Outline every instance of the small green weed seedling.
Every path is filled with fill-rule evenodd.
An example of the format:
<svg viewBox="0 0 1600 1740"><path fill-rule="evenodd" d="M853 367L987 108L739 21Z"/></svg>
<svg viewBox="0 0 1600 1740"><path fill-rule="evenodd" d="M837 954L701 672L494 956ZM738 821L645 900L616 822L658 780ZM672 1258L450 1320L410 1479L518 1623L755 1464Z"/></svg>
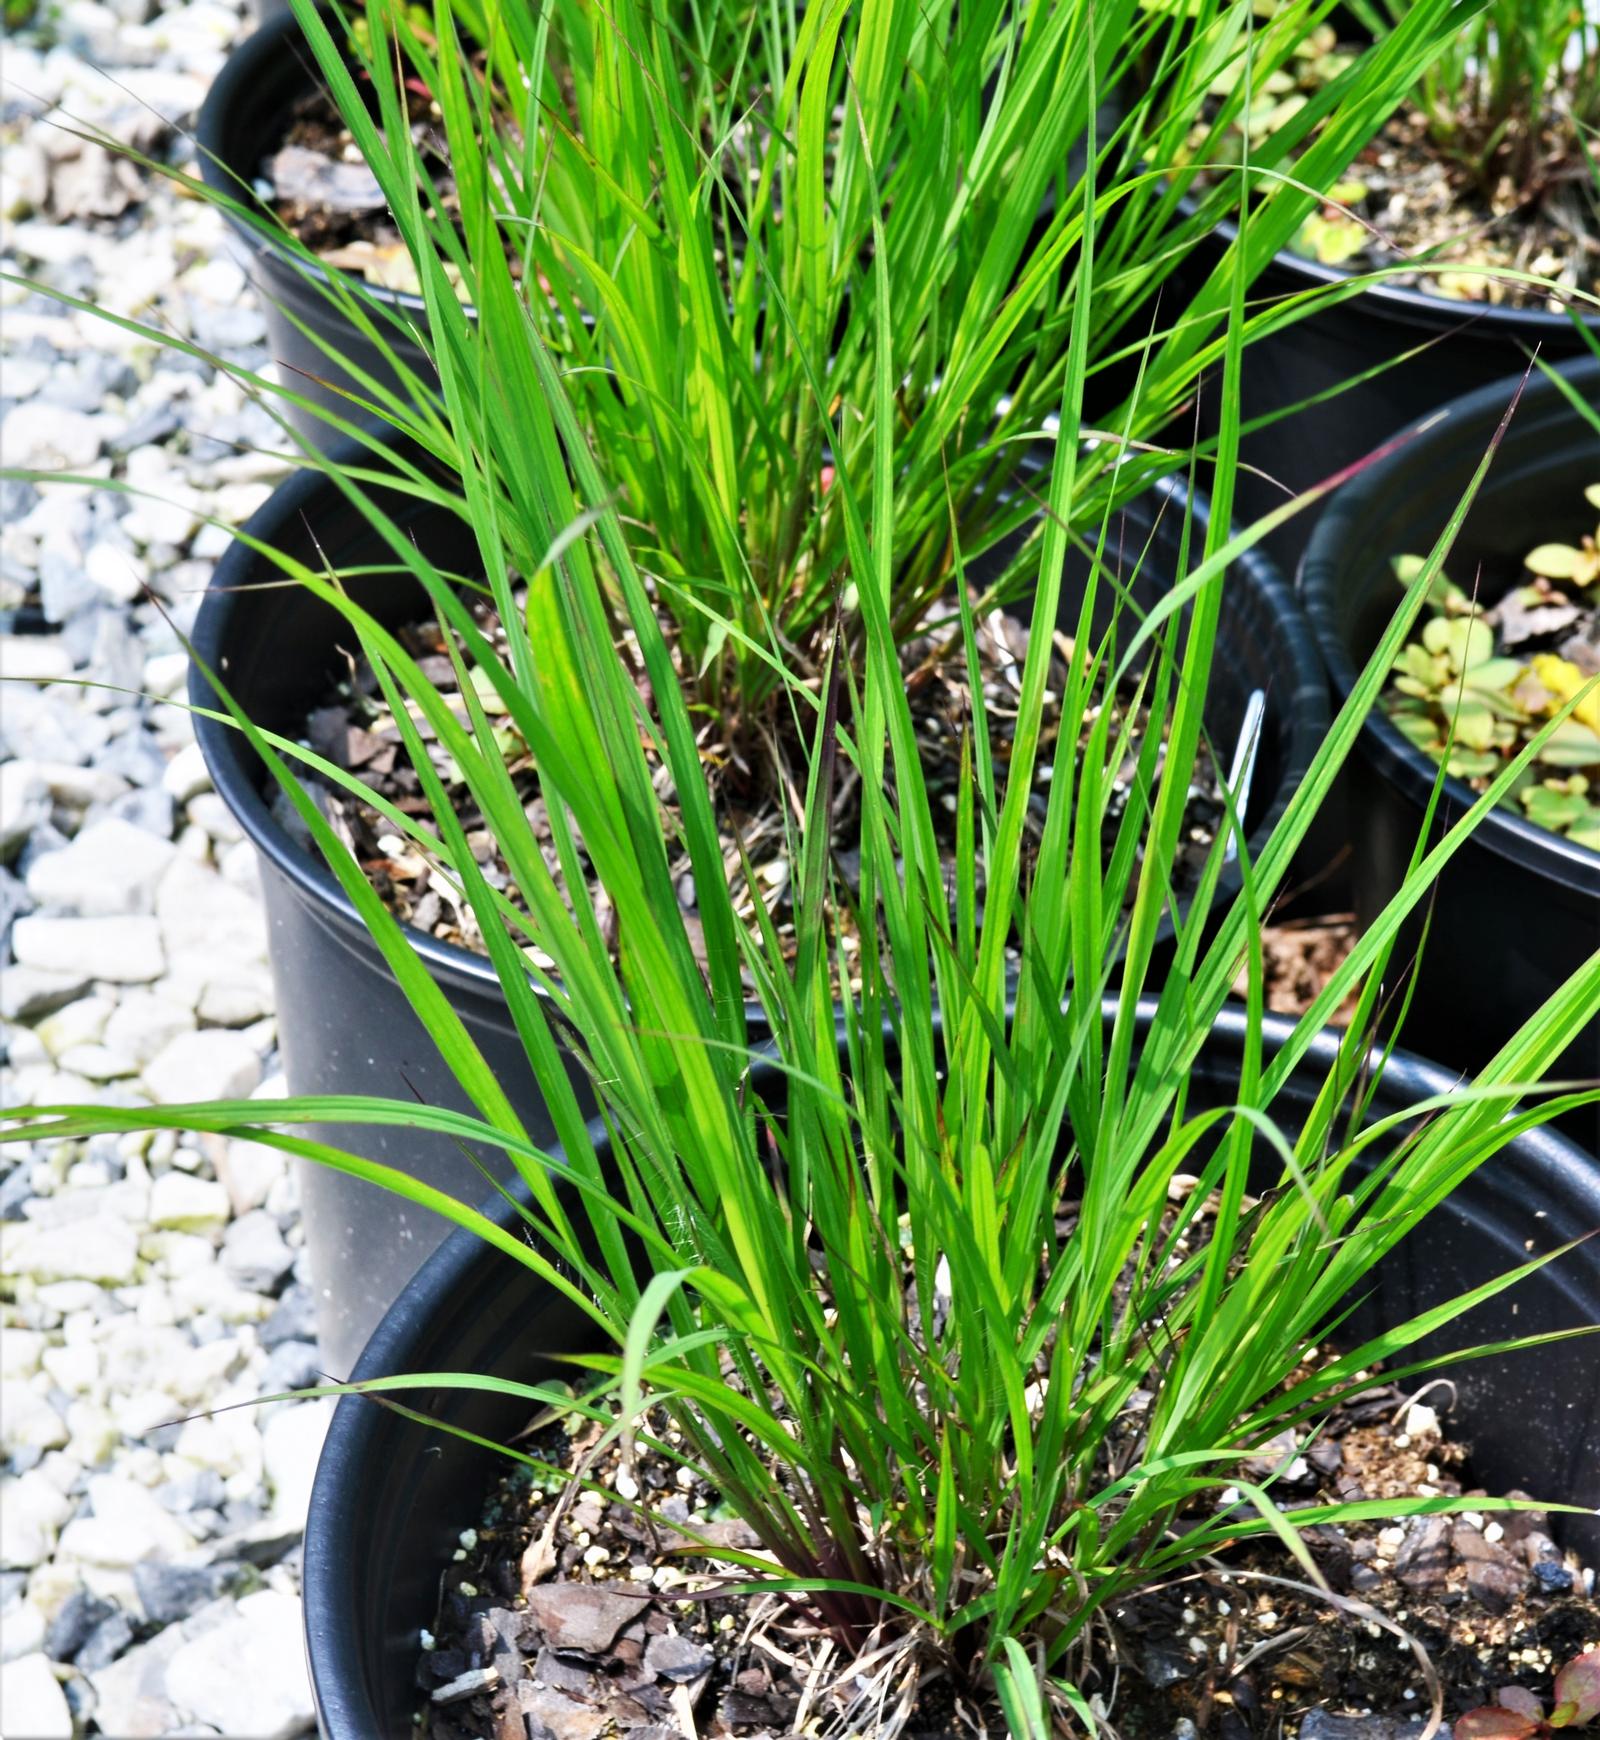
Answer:
<svg viewBox="0 0 1600 1740"><path fill-rule="evenodd" d="M1600 538L1584 534L1576 544L1545 542L1522 558L1528 578L1488 607L1440 573L1429 595L1431 614L1397 660L1384 707L1402 733L1456 776L1481 787L1544 723L1577 697L1570 714L1545 743L1533 768L1509 795L1536 824L1582 845L1600 850L1600 808L1591 796L1600 781L1600 698L1582 693L1591 676L1585 664L1600 606ZM1396 576L1407 585L1420 569L1420 557L1395 557ZM1600 509L1600 483L1585 489L1587 502Z"/></svg>

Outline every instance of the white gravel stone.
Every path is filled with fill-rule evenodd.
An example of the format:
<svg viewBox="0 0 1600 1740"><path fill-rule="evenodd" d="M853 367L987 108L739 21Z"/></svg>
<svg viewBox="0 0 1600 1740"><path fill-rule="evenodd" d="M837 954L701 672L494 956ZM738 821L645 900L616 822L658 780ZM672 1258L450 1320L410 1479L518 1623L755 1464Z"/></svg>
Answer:
<svg viewBox="0 0 1600 1740"><path fill-rule="evenodd" d="M261 1063L256 1049L237 1033L212 1029L183 1033L168 1043L146 1068L142 1079L152 1098L159 1103L169 1104L247 1097L260 1081Z"/></svg>
<svg viewBox="0 0 1600 1740"><path fill-rule="evenodd" d="M0 1442L10 1452L33 1450L42 1452L63 1447L70 1441L66 1423L42 1390L36 1386L37 1381L0 1381Z"/></svg>
<svg viewBox="0 0 1600 1740"><path fill-rule="evenodd" d="M186 1420L172 1452L180 1464L220 1476L234 1496L248 1496L255 1493L262 1483L265 1470L263 1436L259 1419L251 1410L228 1414L218 1414Z"/></svg>
<svg viewBox="0 0 1600 1740"><path fill-rule="evenodd" d="M107 998L93 996L79 999L65 1006L37 1024L33 1031L47 1052L53 1057L58 1057L74 1046L95 1043L102 1037L116 1005Z"/></svg>
<svg viewBox="0 0 1600 1740"><path fill-rule="evenodd" d="M42 1609L31 1599L13 1601L0 1614L0 1662L9 1663L38 1651L44 1642L48 1622ZM30 1580L31 1586L40 1573Z"/></svg>
<svg viewBox="0 0 1600 1740"><path fill-rule="evenodd" d="M156 912L169 955L176 964L181 958L198 964L198 977L203 981L243 964L266 961L266 924L259 901L250 894L223 881L216 872L180 855L163 875L156 896ZM200 835L205 851L210 844Z"/></svg>
<svg viewBox="0 0 1600 1740"><path fill-rule="evenodd" d="M176 853L172 843L119 818L109 818L85 827L64 850L39 856L30 867L25 884L37 902L87 916L154 912L157 887Z"/></svg>
<svg viewBox="0 0 1600 1740"><path fill-rule="evenodd" d="M166 1695L166 1672L171 1661L188 1642L236 1618L237 1606L226 1596L203 1607L180 1625L172 1625L148 1642L133 1648L108 1667L88 1676L96 1697L96 1719L106 1734L144 1740L181 1730L187 1720Z"/></svg>
<svg viewBox="0 0 1600 1740"><path fill-rule="evenodd" d="M269 1588L239 1600L235 1616L183 1646L171 1659L165 1675L166 1692L173 1704L227 1736L249 1737L253 1740L290 1740L311 1730L315 1711L305 1664L301 1604L297 1598Z"/></svg>
<svg viewBox="0 0 1600 1740"><path fill-rule="evenodd" d="M42 1354L48 1343L44 1333L27 1329L7 1327L0 1335L0 1378L22 1378L30 1376L40 1368Z"/></svg>
<svg viewBox="0 0 1600 1740"><path fill-rule="evenodd" d="M214 844L225 845L236 843L244 838L242 828L222 796L214 791L202 791L188 801L187 810L190 820L201 827Z"/></svg>
<svg viewBox="0 0 1600 1740"><path fill-rule="evenodd" d="M37 1198L25 1205L24 1213L29 1223L41 1229L51 1230L122 1222L136 1230L143 1224L148 1210L149 1194L148 1181L135 1174L122 1181L60 1190L45 1198Z"/></svg>
<svg viewBox="0 0 1600 1740"><path fill-rule="evenodd" d="M0 861L8 861L37 827L49 819L49 796L47 787L36 765L30 761L11 760L0 764Z"/></svg>
<svg viewBox="0 0 1600 1740"><path fill-rule="evenodd" d="M136 1278L138 1259L136 1230L129 1224L109 1218L95 1218L54 1226L8 1225L0 1229L5 1267L12 1273L28 1276L37 1281L89 1281L109 1285L127 1284Z"/></svg>
<svg viewBox="0 0 1600 1740"><path fill-rule="evenodd" d="M85 1345L65 1345L50 1350L43 1358L43 1367L58 1390L68 1394L85 1394L95 1387L101 1379L100 1361L94 1347Z"/></svg>
<svg viewBox="0 0 1600 1740"><path fill-rule="evenodd" d="M123 521L124 529L137 541L148 546L182 546L197 529L203 510L203 498L185 480L160 447L139 447L127 456L125 471L128 482L141 492Z"/></svg>
<svg viewBox="0 0 1600 1740"><path fill-rule="evenodd" d="M322 1445L336 1405L335 1398L325 1397L280 1408L269 1417L262 1432L264 1462L268 1481L273 1494L273 1515L297 1528L303 1528Z"/></svg>
<svg viewBox="0 0 1600 1740"><path fill-rule="evenodd" d="M0 1566L9 1569L33 1569L52 1555L61 1527L70 1519L76 1504L39 1469L34 1469L14 1478L0 1479Z"/></svg>
<svg viewBox="0 0 1600 1740"><path fill-rule="evenodd" d="M198 995L196 1009L201 1020L221 1027L243 1027L270 1015L274 1008L274 990L270 970L264 965L246 963L230 970L220 971L206 978Z"/></svg>
<svg viewBox="0 0 1600 1740"><path fill-rule="evenodd" d="M179 694L186 685L190 663L187 653L180 651L151 656L146 662L144 673L144 688L147 693L158 698L167 698Z"/></svg>
<svg viewBox="0 0 1600 1740"><path fill-rule="evenodd" d="M151 917L58 917L34 913L16 920L11 943L19 964L60 974L79 974L114 983L146 983L160 976L166 964L159 923Z"/></svg>
<svg viewBox="0 0 1600 1740"><path fill-rule="evenodd" d="M76 470L86 466L99 455L105 428L100 418L43 401L36 400L15 405L0 424L0 448L6 453L6 464L27 469Z"/></svg>
<svg viewBox="0 0 1600 1740"><path fill-rule="evenodd" d="M96 1326L96 1339L108 1368L117 1372L119 1389L126 1395L146 1390L162 1389L165 1381L176 1376L185 1358L193 1351L188 1333L175 1325L149 1325L123 1313Z"/></svg>
<svg viewBox="0 0 1600 1740"><path fill-rule="evenodd" d="M76 1731L71 1709L50 1662L41 1651L6 1663L0 1670L0 1715L4 1720L6 1733L18 1740L72 1740Z"/></svg>
<svg viewBox="0 0 1600 1740"><path fill-rule="evenodd" d="M127 781L113 771L72 762L44 759L30 764L56 805L69 809L82 810L93 804L109 804L125 794L130 789ZM83 749L85 756L99 752L101 744L90 744Z"/></svg>
<svg viewBox="0 0 1600 1740"><path fill-rule="evenodd" d="M180 1314L197 1315L208 1312L227 1324L258 1323L271 1314L273 1300L239 1287L214 1264L202 1270L174 1276L169 1292L174 1307Z"/></svg>
<svg viewBox="0 0 1600 1740"><path fill-rule="evenodd" d="M260 1208L242 1216L229 1226L224 1237L220 1262L224 1271L242 1286L258 1292L270 1292L292 1267L295 1255L284 1239L273 1217Z"/></svg>
<svg viewBox="0 0 1600 1740"><path fill-rule="evenodd" d="M231 886L242 888L258 901L262 898L262 887L260 858L253 844L245 839L219 849L219 871L224 881Z"/></svg>
<svg viewBox="0 0 1600 1740"><path fill-rule="evenodd" d="M106 1044L141 1066L148 1064L172 1041L195 1027L195 1015L183 1004L149 991L131 990L123 995L107 1023L103 1037Z"/></svg>
<svg viewBox="0 0 1600 1740"><path fill-rule="evenodd" d="M98 1043L76 1045L60 1056L62 1069L94 1083L108 1083L138 1074L139 1065L135 1060Z"/></svg>
<svg viewBox="0 0 1600 1740"><path fill-rule="evenodd" d="M86 1564L113 1569L125 1569L148 1557L171 1559L193 1551L195 1537L165 1508L149 1489L121 1475L100 1475L87 1483L94 1514L70 1520L60 1534L60 1555Z"/></svg>
<svg viewBox="0 0 1600 1740"><path fill-rule="evenodd" d="M236 1337L225 1336L203 1343L189 1352L178 1371L167 1379L167 1386L187 1408L218 1403L222 1398L226 1381L235 1374L245 1355L244 1344ZM247 1420L243 1423L255 1432L258 1423Z"/></svg>
<svg viewBox="0 0 1600 1740"><path fill-rule="evenodd" d="M0 677L9 682L43 683L72 676L75 663L61 636L27 635L0 635ZM0 432L0 451L4 451L4 435ZM12 418L8 415L4 427L9 428Z"/></svg>
<svg viewBox="0 0 1600 1740"><path fill-rule="evenodd" d="M243 1215L266 1205L274 1187L288 1174L288 1156L266 1144L232 1139L217 1162L217 1171L228 1192L235 1215Z"/></svg>
<svg viewBox="0 0 1600 1740"><path fill-rule="evenodd" d="M151 1187L150 1219L152 1226L186 1230L223 1225L228 1219L229 1205L226 1190L219 1184L175 1170L160 1175ZM208 1099L216 1096L203 1093L192 1097Z"/></svg>
<svg viewBox="0 0 1600 1740"><path fill-rule="evenodd" d="M35 1029L7 1022L3 1036L8 1053L8 1061L13 1070L47 1065L51 1056Z"/></svg>
<svg viewBox="0 0 1600 1740"><path fill-rule="evenodd" d="M91 546L84 556L83 569L86 577L102 592L115 601L129 603L141 596L149 574L148 564L130 550L108 542L100 542Z"/></svg>
<svg viewBox="0 0 1600 1740"><path fill-rule="evenodd" d="M195 796L210 789L211 779L198 744L190 743L176 755L168 766L162 781L163 788L180 803L186 803Z"/></svg>

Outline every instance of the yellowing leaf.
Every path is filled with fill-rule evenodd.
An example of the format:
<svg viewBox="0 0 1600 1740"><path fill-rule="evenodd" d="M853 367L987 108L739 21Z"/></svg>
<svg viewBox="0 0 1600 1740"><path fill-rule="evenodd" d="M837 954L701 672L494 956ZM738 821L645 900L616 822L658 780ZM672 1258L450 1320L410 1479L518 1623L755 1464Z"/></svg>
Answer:
<svg viewBox="0 0 1600 1740"><path fill-rule="evenodd" d="M1447 649L1453 671L1458 672L1470 671L1495 656L1495 639L1493 630L1478 617L1452 619L1448 624Z"/></svg>
<svg viewBox="0 0 1600 1740"><path fill-rule="evenodd" d="M1341 265L1362 252L1369 239L1366 230L1359 224L1342 216L1313 213L1303 223L1294 243L1295 251L1330 266Z"/></svg>
<svg viewBox="0 0 1600 1740"><path fill-rule="evenodd" d="M1591 681L1575 663L1550 653L1538 653L1532 660L1534 675L1561 705L1572 699ZM1596 687L1574 709L1572 718L1590 727L1596 734L1600 736L1600 687Z"/></svg>
<svg viewBox="0 0 1600 1740"><path fill-rule="evenodd" d="M1538 760L1548 766L1571 767L1600 767L1600 734L1574 719L1569 719L1559 725L1538 755Z"/></svg>

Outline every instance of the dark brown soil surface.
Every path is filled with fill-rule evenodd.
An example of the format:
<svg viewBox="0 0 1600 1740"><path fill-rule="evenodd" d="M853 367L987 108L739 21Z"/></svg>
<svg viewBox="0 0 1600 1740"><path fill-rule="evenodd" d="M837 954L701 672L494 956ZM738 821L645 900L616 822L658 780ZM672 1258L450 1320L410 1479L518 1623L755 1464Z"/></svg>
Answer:
<svg viewBox="0 0 1600 1740"><path fill-rule="evenodd" d="M446 1573L441 1611L417 1670L429 1740L605 1740L608 1736L757 1740L788 1733L879 1733L867 1709L845 1722L837 1696L839 1659L802 1611L773 1597L688 1598L746 1573L715 1563L715 1547L760 1551L748 1529L719 1511L716 1493L663 1457L640 1453L629 1487L614 1447L595 1458L599 1427L568 1417L522 1447L613 1492L620 1483L638 1496L631 1503L520 1469L500 1485ZM1325 1591L1278 1545L1245 1544L1110 1611L1082 1688L1122 1740L1279 1740L1411 1740L1431 1707L1430 1674L1438 1677L1448 1720L1487 1701L1505 1684L1548 1696L1554 1671L1600 1639L1592 1573L1555 1545L1542 1512L1467 1512L1460 1515L1309 1528L1305 1535ZM1423 1494L1470 1494L1470 1448L1447 1437L1431 1404L1448 1399L1448 1385L1416 1396L1384 1387L1337 1414L1319 1437L1276 1445L1245 1473L1267 1479L1280 1506ZM1003 1737L1004 1725L936 1676L926 1680L907 1735Z"/></svg>
<svg viewBox="0 0 1600 1740"><path fill-rule="evenodd" d="M782 937L791 934L790 867L786 834L805 792L805 745L790 740L784 722L742 730L737 741L718 741L710 730L703 746L717 807L729 880L741 918L753 923L755 897L763 898ZM472 914L453 898L446 878L374 808L335 787L326 790L336 824L397 918L444 941L483 953L482 938ZM428 820L428 804L370 669L355 664L309 721L309 745L355 774L404 813ZM962 740L971 711L963 660L943 638L922 637L903 648L906 681L924 754L923 769L953 876ZM1027 639L1018 622L994 612L981 624L978 639L998 785L1003 785ZM1185 845L1177 879L1180 890L1195 883L1224 813L1214 772L1206 762L1190 796ZM490 884L509 891L510 873L467 788L436 744L434 758ZM532 759L508 726L508 766L539 848L558 877L559 866ZM460 695L436 624L422 624L403 633L409 648L447 699ZM834 808L836 839L859 838L860 793L847 768L840 774ZM1060 721L1058 712L1045 720L1030 830L1034 839L1042 828L1050 759ZM1107 853L1131 792L1136 765L1132 753L1118 772L1104 832ZM672 865L692 935L698 931L688 856L683 852ZM859 859L848 852L837 855L836 868L846 889L855 886ZM1117 703L1120 719L1136 704L1137 683L1130 679ZM1053 693L1061 691L1066 643L1060 641ZM739 869L741 848L756 872L752 889ZM591 890L604 929L610 914L602 892ZM673 806L669 798L667 822L672 837ZM498 632L485 612L484 625L492 635ZM1146 720L1133 719L1134 739Z"/></svg>
<svg viewBox="0 0 1600 1740"><path fill-rule="evenodd" d="M1515 1684L1547 1697L1554 1672L1600 1639L1593 1571L1556 1547L1543 1512L1478 1512L1308 1529L1304 1537L1327 1590L1314 1588L1304 1569L1275 1547L1252 1545L1193 1575L1127 1603L1111 1616L1129 1695L1118 1730L1127 1737L1172 1735L1186 1717L1198 1731L1233 1740L1299 1729L1305 1740L1387 1740L1430 1713L1429 1670L1441 1686L1447 1722L1492 1699L1497 1687ZM1281 1447L1292 1459L1273 1492L1285 1510L1314 1502L1436 1494L1487 1496L1471 1482L1470 1447L1447 1436L1433 1407L1449 1400L1446 1386L1414 1401L1393 1388L1375 1393L1336 1417L1315 1443Z"/></svg>
<svg viewBox="0 0 1600 1740"><path fill-rule="evenodd" d="M1349 954L1360 936L1353 913L1338 913L1265 925L1262 934L1265 1006L1271 1012L1300 1016L1308 1010ZM1354 1009L1353 999L1348 999L1331 1019L1340 1025L1348 1020ZM1241 999L1247 994L1247 975L1242 972L1233 989Z"/></svg>
<svg viewBox="0 0 1600 1740"><path fill-rule="evenodd" d="M354 273L376 286L415 293L421 290L411 259L390 216L382 194L326 88L319 86L295 103L283 141L256 168L257 189L291 232L327 264ZM446 159L439 109L425 92L408 86L406 93L413 138L431 170L439 198L449 210L455 194Z"/></svg>
<svg viewBox="0 0 1600 1740"><path fill-rule="evenodd" d="M1600 217L1584 163L1552 141L1550 160L1537 183L1519 189L1506 178L1488 192L1437 152L1417 109L1402 108L1346 174L1341 206L1324 207L1324 229L1313 223L1295 244L1297 250L1355 270L1395 266L1424 254L1446 268L1398 274L1388 282L1413 285L1446 298L1561 311L1562 302L1527 286L1486 275L1498 270L1525 272L1592 294L1600 294ZM1309 238L1332 233L1334 259L1307 243Z"/></svg>

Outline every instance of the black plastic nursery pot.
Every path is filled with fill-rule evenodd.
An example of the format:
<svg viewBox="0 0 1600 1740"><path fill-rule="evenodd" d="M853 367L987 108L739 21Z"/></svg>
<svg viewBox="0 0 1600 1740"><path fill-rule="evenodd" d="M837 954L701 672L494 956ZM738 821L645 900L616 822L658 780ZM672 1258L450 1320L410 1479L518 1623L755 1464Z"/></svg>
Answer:
<svg viewBox="0 0 1600 1740"><path fill-rule="evenodd" d="M1485 817L1439 879L1421 971L1402 1035L1406 1045L1452 1066L1476 1069L1600 943L1600 855L1530 823L1518 808L1498 807ZM1454 400L1435 421L1409 432L1402 446L1334 494L1317 524L1300 572L1301 587L1337 697L1346 696L1400 601L1390 557L1429 551L1462 498L1519 384L1519 376ZM1593 516L1581 492L1600 475L1600 437L1549 379L1534 375L1459 535L1446 571L1493 601L1522 573L1521 557L1536 543L1593 531ZM1352 873L1358 916L1367 921L1382 909L1403 881L1436 777L1436 764L1376 709L1363 726L1351 773ZM1553 1075L1600 1078L1600 1023L1571 1048ZM1600 407L1600 360L1565 366L1565 379L1592 404ZM1476 798L1464 781L1446 781L1438 820L1441 831ZM1590 1108L1573 1134L1600 1153L1600 1117ZM1395 961L1407 961L1418 939L1414 925Z"/></svg>
<svg viewBox="0 0 1600 1740"><path fill-rule="evenodd" d="M232 52L209 91L195 125L201 172L208 187L248 205L261 163L283 143L293 105L318 87L321 76L296 18L283 0L259 0L261 27ZM284 369L286 385L349 420L354 410L339 388L358 388L352 368L395 387L398 379L377 345L359 331L321 287L329 276L230 211L227 217L262 301L271 355ZM432 382L437 376L415 333L426 325L426 305L420 296L370 285L363 286L372 300L395 314L395 323L381 327L388 347L421 378ZM327 449L339 439L337 431L312 412L293 409L294 425L318 446ZM302 327L333 348L331 357Z"/></svg>
<svg viewBox="0 0 1600 1740"><path fill-rule="evenodd" d="M239 731L202 717L196 730L215 784L261 855L285 1074L292 1094L367 1094L468 1108L351 904L319 855L288 832L270 806L269 775ZM1252 691L1267 701L1245 819L1259 849L1315 752L1326 721L1326 691L1313 639L1292 589L1269 562L1252 554L1228 578L1207 722L1224 766L1245 725ZM220 561L197 620L191 697L198 705L216 704L200 666L215 669L253 722L297 739L346 663L350 634L335 610L282 580L269 562L241 540ZM375 1186L310 1167L304 1179L307 1237L320 1296L320 1334L330 1371L346 1373L381 1315L445 1229ZM553 1131L489 960L412 930L409 940L472 1034L537 1141L553 1140ZM320 472L306 471L283 485L245 528L250 537L305 561L339 570L393 559L356 507ZM1131 573L1135 556L1150 544L1135 590L1149 603L1176 571L1185 497L1169 482L1148 493L1121 515L1111 558ZM480 1171L452 1142L410 1129L344 1132L357 1151L425 1178L455 1196L475 1201L483 1189ZM397 495L382 499L387 513L440 565L460 572L472 534L449 511ZM351 581L352 593L391 624L421 617L423 595L413 582L385 575ZM1206 503L1194 500L1194 537L1204 535ZM482 1155L482 1163L507 1176L503 1155ZM752 1040L765 1038L758 1010L752 1012Z"/></svg>
<svg viewBox="0 0 1600 1740"><path fill-rule="evenodd" d="M311 1502L304 1561L305 1612L312 1677L324 1740L401 1740L412 1731L419 1630L433 1626L441 1575L462 1529L474 1525L503 1462L493 1452L403 1417L361 1397L341 1400L324 1447ZM1600 1171L1559 1136L1525 1133L1459 1188L1382 1266L1346 1330L1346 1346L1600 1227ZM592 1343L593 1325L516 1263L457 1231L402 1294L362 1356L358 1377L450 1370L533 1384L556 1376L558 1356ZM1600 1504L1600 1363L1586 1337L1446 1368L1457 1388L1452 1424L1472 1443L1474 1476L1491 1491L1526 1490L1538 1497L1590 1507ZM1437 1353L1600 1322L1600 1252L1583 1245L1437 1333L1427 1348ZM526 1403L454 1389L407 1393L407 1405L496 1443L526 1424ZM1229 1102L1236 1088L1247 1017L1231 1008L1221 1016L1190 1077L1190 1110ZM1380 1118L1452 1085L1439 1069L1398 1052L1387 1065L1371 1115ZM1285 1129L1305 1114L1334 1054L1336 1035L1323 1034L1274 1108ZM1592 1519L1557 1518L1557 1532L1585 1554L1600 1549L1600 1525ZM1264 1052L1269 1058L1291 1029L1289 1021L1267 1017Z"/></svg>
<svg viewBox="0 0 1600 1740"><path fill-rule="evenodd" d="M287 0L255 0L260 27L231 54L207 96L195 125L203 177L210 188L247 203L261 163L283 142L292 106L319 86L320 73ZM289 383L315 403L350 418L353 409L338 387L355 387L355 376L335 358L393 388L398 378L379 349L321 288L334 273L310 265L259 229L228 212L227 217L263 303L271 355L285 368ZM421 296L366 284L367 296L397 317L397 324L383 328L387 344L422 380L434 382L437 374L415 334L426 325L426 306ZM1138 365L1132 361L1090 378L1089 419L1108 412L1132 386ZM339 441L338 432L316 414L295 408L290 416L301 433L324 450ZM1096 113L1097 136L1108 136L1121 110L1113 98ZM1082 175L1084 146L1073 149L1070 174ZM331 356L305 329L333 348Z"/></svg>
<svg viewBox="0 0 1600 1740"><path fill-rule="evenodd" d="M1522 370L1535 350L1549 364L1590 354L1569 314L1445 298L1416 287L1378 284L1248 345L1242 364L1240 411L1245 421L1289 408L1382 366L1382 372L1327 401L1277 419L1241 443L1242 466L1236 483L1235 516L1244 525L1373 452L1393 433L1455 398ZM1252 308L1348 280L1350 274L1284 250L1277 255L1247 291ZM1293 572L1312 532L1313 512L1304 512L1269 534L1265 545L1287 572ZM1196 286L1215 271L1237 230L1224 222L1180 270ZM1218 381L1214 380L1202 406L1202 432L1215 435ZM1590 338L1600 342L1600 312L1588 312L1582 319Z"/></svg>

